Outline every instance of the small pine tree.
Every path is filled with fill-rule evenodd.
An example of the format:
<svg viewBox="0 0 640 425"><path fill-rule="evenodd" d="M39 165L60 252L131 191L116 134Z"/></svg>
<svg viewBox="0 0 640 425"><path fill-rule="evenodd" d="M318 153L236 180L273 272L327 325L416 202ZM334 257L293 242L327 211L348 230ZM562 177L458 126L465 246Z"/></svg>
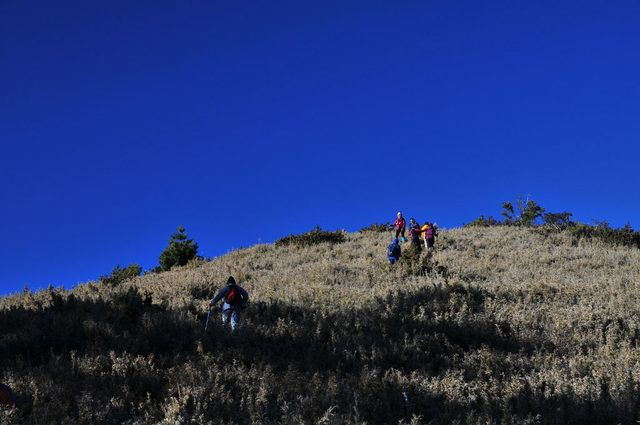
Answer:
<svg viewBox="0 0 640 425"><path fill-rule="evenodd" d="M159 263L163 270L166 271L170 270L173 266L183 266L193 259L197 256L198 245L193 239L189 239L184 227L178 226L178 232L172 234L167 247L159 256Z"/></svg>

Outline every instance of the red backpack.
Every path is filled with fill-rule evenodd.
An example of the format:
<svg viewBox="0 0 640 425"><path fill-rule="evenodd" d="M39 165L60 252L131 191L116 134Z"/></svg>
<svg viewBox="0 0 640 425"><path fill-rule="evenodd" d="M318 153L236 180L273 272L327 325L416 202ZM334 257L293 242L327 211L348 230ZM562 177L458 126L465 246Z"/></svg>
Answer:
<svg viewBox="0 0 640 425"><path fill-rule="evenodd" d="M232 306L234 306L242 302L243 300L242 296L239 290L237 285L230 285L230 287L227 293L226 298L226 303Z"/></svg>

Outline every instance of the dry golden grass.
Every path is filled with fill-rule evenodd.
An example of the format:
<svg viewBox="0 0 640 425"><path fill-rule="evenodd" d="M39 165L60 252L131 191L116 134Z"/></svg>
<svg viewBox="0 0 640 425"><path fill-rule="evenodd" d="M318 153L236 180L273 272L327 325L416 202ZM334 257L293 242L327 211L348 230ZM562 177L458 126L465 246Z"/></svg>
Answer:
<svg viewBox="0 0 640 425"><path fill-rule="evenodd" d="M385 255L392 233L347 233L345 243L300 247L263 244L235 251L206 263L194 263L169 272L138 277L115 288L92 282L64 291L29 293L0 298L2 379L13 388L23 405L18 411L0 413L0 423L108 423L225 424L502 423L634 423L640 419L640 318L638 311L640 276L640 249L616 248L576 239L567 233L544 235L529 229L499 227L441 230L436 252L407 257L390 267ZM208 331L204 332L207 305L230 274L249 292L251 301L235 334L219 323L218 305L213 311Z"/></svg>

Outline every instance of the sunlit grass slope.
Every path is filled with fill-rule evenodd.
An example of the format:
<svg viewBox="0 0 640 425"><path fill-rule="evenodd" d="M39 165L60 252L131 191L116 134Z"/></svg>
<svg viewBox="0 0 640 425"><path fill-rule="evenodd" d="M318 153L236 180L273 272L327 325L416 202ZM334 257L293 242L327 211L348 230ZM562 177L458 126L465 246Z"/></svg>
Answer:
<svg viewBox="0 0 640 425"><path fill-rule="evenodd" d="M533 423L633 423L640 418L640 314L640 250L633 248L612 248L593 242L578 241L567 233L545 235L531 229L498 227L443 230L434 254L410 255L391 268L385 256L392 233L347 233L345 243L324 243L308 247L261 245L235 251L207 263L194 263L173 271L143 276L115 287L92 282L67 290L31 292L0 298L0 379L14 388L22 407L12 412L0 412L0 423L258 424ZM252 297L239 330L233 333L219 322L219 307L214 308L208 330L204 332L207 305L231 274Z"/></svg>

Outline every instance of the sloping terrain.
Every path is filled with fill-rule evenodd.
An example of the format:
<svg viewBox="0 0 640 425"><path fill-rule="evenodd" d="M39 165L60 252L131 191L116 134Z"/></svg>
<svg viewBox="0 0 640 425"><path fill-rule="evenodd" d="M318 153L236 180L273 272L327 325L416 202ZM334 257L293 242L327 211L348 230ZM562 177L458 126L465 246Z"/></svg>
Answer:
<svg viewBox="0 0 640 425"><path fill-rule="evenodd" d="M577 241L569 233L541 234L538 230L498 227L442 230L434 254L407 255L393 267L385 257L392 233L347 233L345 243L323 243L306 247L263 245L237 250L207 263L195 262L176 270L139 277L115 287L93 282L66 290L31 292L0 298L1 380L13 388L22 404L19 410L0 412L0 423L258 424L435 423L633 423L640 418L640 318L637 311L640 292L640 250L633 248L612 248L593 242ZM220 306L215 306L206 332L207 305L231 274L252 298L243 315L241 328L233 332L220 323Z"/></svg>

